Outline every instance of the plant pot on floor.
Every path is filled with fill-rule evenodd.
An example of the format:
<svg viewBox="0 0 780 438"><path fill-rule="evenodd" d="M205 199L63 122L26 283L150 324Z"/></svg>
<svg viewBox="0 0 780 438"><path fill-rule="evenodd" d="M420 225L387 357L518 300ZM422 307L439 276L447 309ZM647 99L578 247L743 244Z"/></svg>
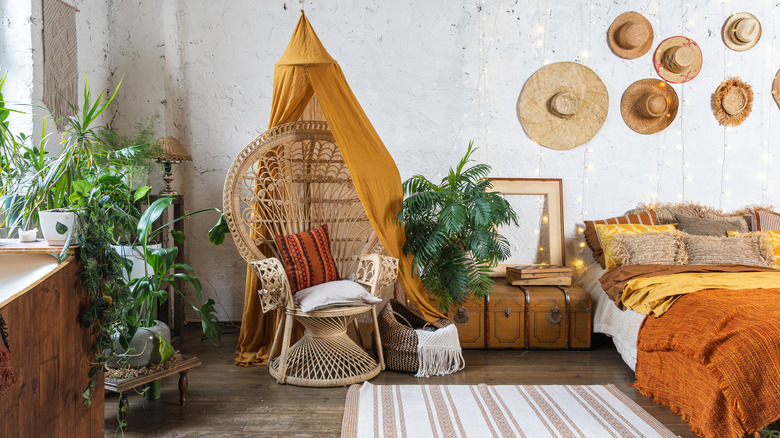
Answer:
<svg viewBox="0 0 780 438"><path fill-rule="evenodd" d="M106 365L111 368L119 368L123 366L131 368L138 368L154 364L159 364L168 360L172 355L173 351L170 341L171 336L169 327L164 323L160 321L156 321L152 327L142 327L138 329L128 345L127 349L122 348L118 341L118 336L114 336L116 344L118 358L114 358L107 361Z"/></svg>
<svg viewBox="0 0 780 438"><path fill-rule="evenodd" d="M51 246L61 246L65 244L69 233L73 230L76 220L76 216L74 212L62 210L44 210L39 212L39 217L40 227L47 244ZM66 228L58 230L57 223L61 224ZM62 233L59 231L65 231Z"/></svg>

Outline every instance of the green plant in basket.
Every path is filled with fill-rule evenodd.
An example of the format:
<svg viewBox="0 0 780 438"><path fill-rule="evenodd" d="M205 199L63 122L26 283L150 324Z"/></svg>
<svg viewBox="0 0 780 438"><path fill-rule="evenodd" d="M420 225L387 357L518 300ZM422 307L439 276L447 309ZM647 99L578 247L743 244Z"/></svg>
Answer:
<svg viewBox="0 0 780 438"><path fill-rule="evenodd" d="M425 287L438 298L440 307L446 312L453 304L461 303L472 295L478 298L486 297L490 292L492 281L489 275L499 262L507 259L510 254L508 241L498 233L497 228L502 225L517 224L517 217L509 202L497 193L489 190L493 185L487 177L491 169L487 164L479 164L466 168L475 149L471 142L466 153L455 169L451 169L438 185L419 174L403 182L405 199L396 221L405 227L406 242L403 247L404 253L413 255L413 268L420 276Z"/></svg>

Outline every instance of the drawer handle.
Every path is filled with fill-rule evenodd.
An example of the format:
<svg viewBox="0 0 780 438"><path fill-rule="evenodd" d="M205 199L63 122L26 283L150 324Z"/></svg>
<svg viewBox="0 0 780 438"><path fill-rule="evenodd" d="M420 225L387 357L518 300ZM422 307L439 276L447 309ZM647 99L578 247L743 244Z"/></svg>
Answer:
<svg viewBox="0 0 780 438"><path fill-rule="evenodd" d="M470 317L466 314L466 310L463 305L459 306L456 313L453 318L456 323L464 323L468 322L469 318Z"/></svg>
<svg viewBox="0 0 780 438"><path fill-rule="evenodd" d="M507 307L504 311L505 317L508 318L510 317L512 311L511 311L510 307Z"/></svg>
<svg viewBox="0 0 780 438"><path fill-rule="evenodd" d="M555 306L551 308L550 313L546 318L550 323L555 324L559 324L562 320L562 314L561 316L560 309L556 306Z"/></svg>

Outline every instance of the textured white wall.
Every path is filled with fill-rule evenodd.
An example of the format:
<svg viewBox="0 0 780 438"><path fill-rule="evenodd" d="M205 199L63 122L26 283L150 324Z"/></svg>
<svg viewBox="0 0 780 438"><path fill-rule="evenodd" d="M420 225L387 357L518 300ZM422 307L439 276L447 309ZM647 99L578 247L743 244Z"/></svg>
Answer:
<svg viewBox="0 0 780 438"><path fill-rule="evenodd" d="M31 6L29 2L21 1L17 2L0 2L0 77L5 76L6 80L2 90L3 96L7 107L27 112L27 114L12 113L8 120L12 129L18 132L31 133L33 128L33 117L29 113L33 95L33 68L32 49Z"/></svg>
<svg viewBox="0 0 780 438"><path fill-rule="evenodd" d="M342 67L351 86L398 165L403 179L417 173L433 177L458 161L470 139L479 145L478 159L493 166L495 177L563 177L569 261L578 258L576 228L584 219L614 216L647 201L693 201L730 209L754 203L778 203L777 138L771 134L780 126L780 113L771 98L771 83L780 61L774 50L778 34L773 3L765 0L728 1L602 0L575 3L567 0L381 1L306 1L306 12L321 40ZM176 167L176 186L187 196L188 210L220 205L224 176L236 153L266 128L270 110L274 64L283 52L300 13L296 1L247 1L166 0L158 2L111 0L107 6L79 0L81 66L97 69L111 84L124 75L124 88L114 115L116 128L131 126L147 113L163 112L167 134L178 136L196 160ZM553 151L536 145L524 133L515 107L525 81L546 62L575 61L594 69L610 92L610 110L604 126L591 142L571 151ZM661 40L679 33L695 39L705 53L702 73L689 84L673 86L682 100L677 120L665 131L647 137L632 132L623 122L618 108L623 91L636 80L656 77L650 55ZM204 237L214 218L204 216L188 222L187 260L199 271L207 296L218 298L221 318L239 319L242 310L245 267L229 239L223 247L213 248ZM639 59L625 60L612 54L606 42L606 31L614 17L631 9L643 13L655 27L653 50ZM754 87L754 112L741 126L727 129L717 124L710 108L710 96L722 80L737 75ZM764 34L755 49L741 53L728 50L721 41L720 28L729 14L746 10L761 19ZM105 30L110 31L107 59Z"/></svg>

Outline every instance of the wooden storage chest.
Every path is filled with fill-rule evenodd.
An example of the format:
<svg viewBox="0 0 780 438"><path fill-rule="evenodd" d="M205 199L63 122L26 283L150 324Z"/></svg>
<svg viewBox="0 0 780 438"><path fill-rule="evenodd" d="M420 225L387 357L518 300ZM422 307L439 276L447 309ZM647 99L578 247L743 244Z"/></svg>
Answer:
<svg viewBox="0 0 780 438"><path fill-rule="evenodd" d="M489 348L502 349L506 348L547 349L581 349L590 348L592 327L591 298L587 291L577 286L513 286L508 284L505 278L496 278L490 297L486 300L469 300L457 308L450 310L449 316L457 325L462 348Z"/></svg>

